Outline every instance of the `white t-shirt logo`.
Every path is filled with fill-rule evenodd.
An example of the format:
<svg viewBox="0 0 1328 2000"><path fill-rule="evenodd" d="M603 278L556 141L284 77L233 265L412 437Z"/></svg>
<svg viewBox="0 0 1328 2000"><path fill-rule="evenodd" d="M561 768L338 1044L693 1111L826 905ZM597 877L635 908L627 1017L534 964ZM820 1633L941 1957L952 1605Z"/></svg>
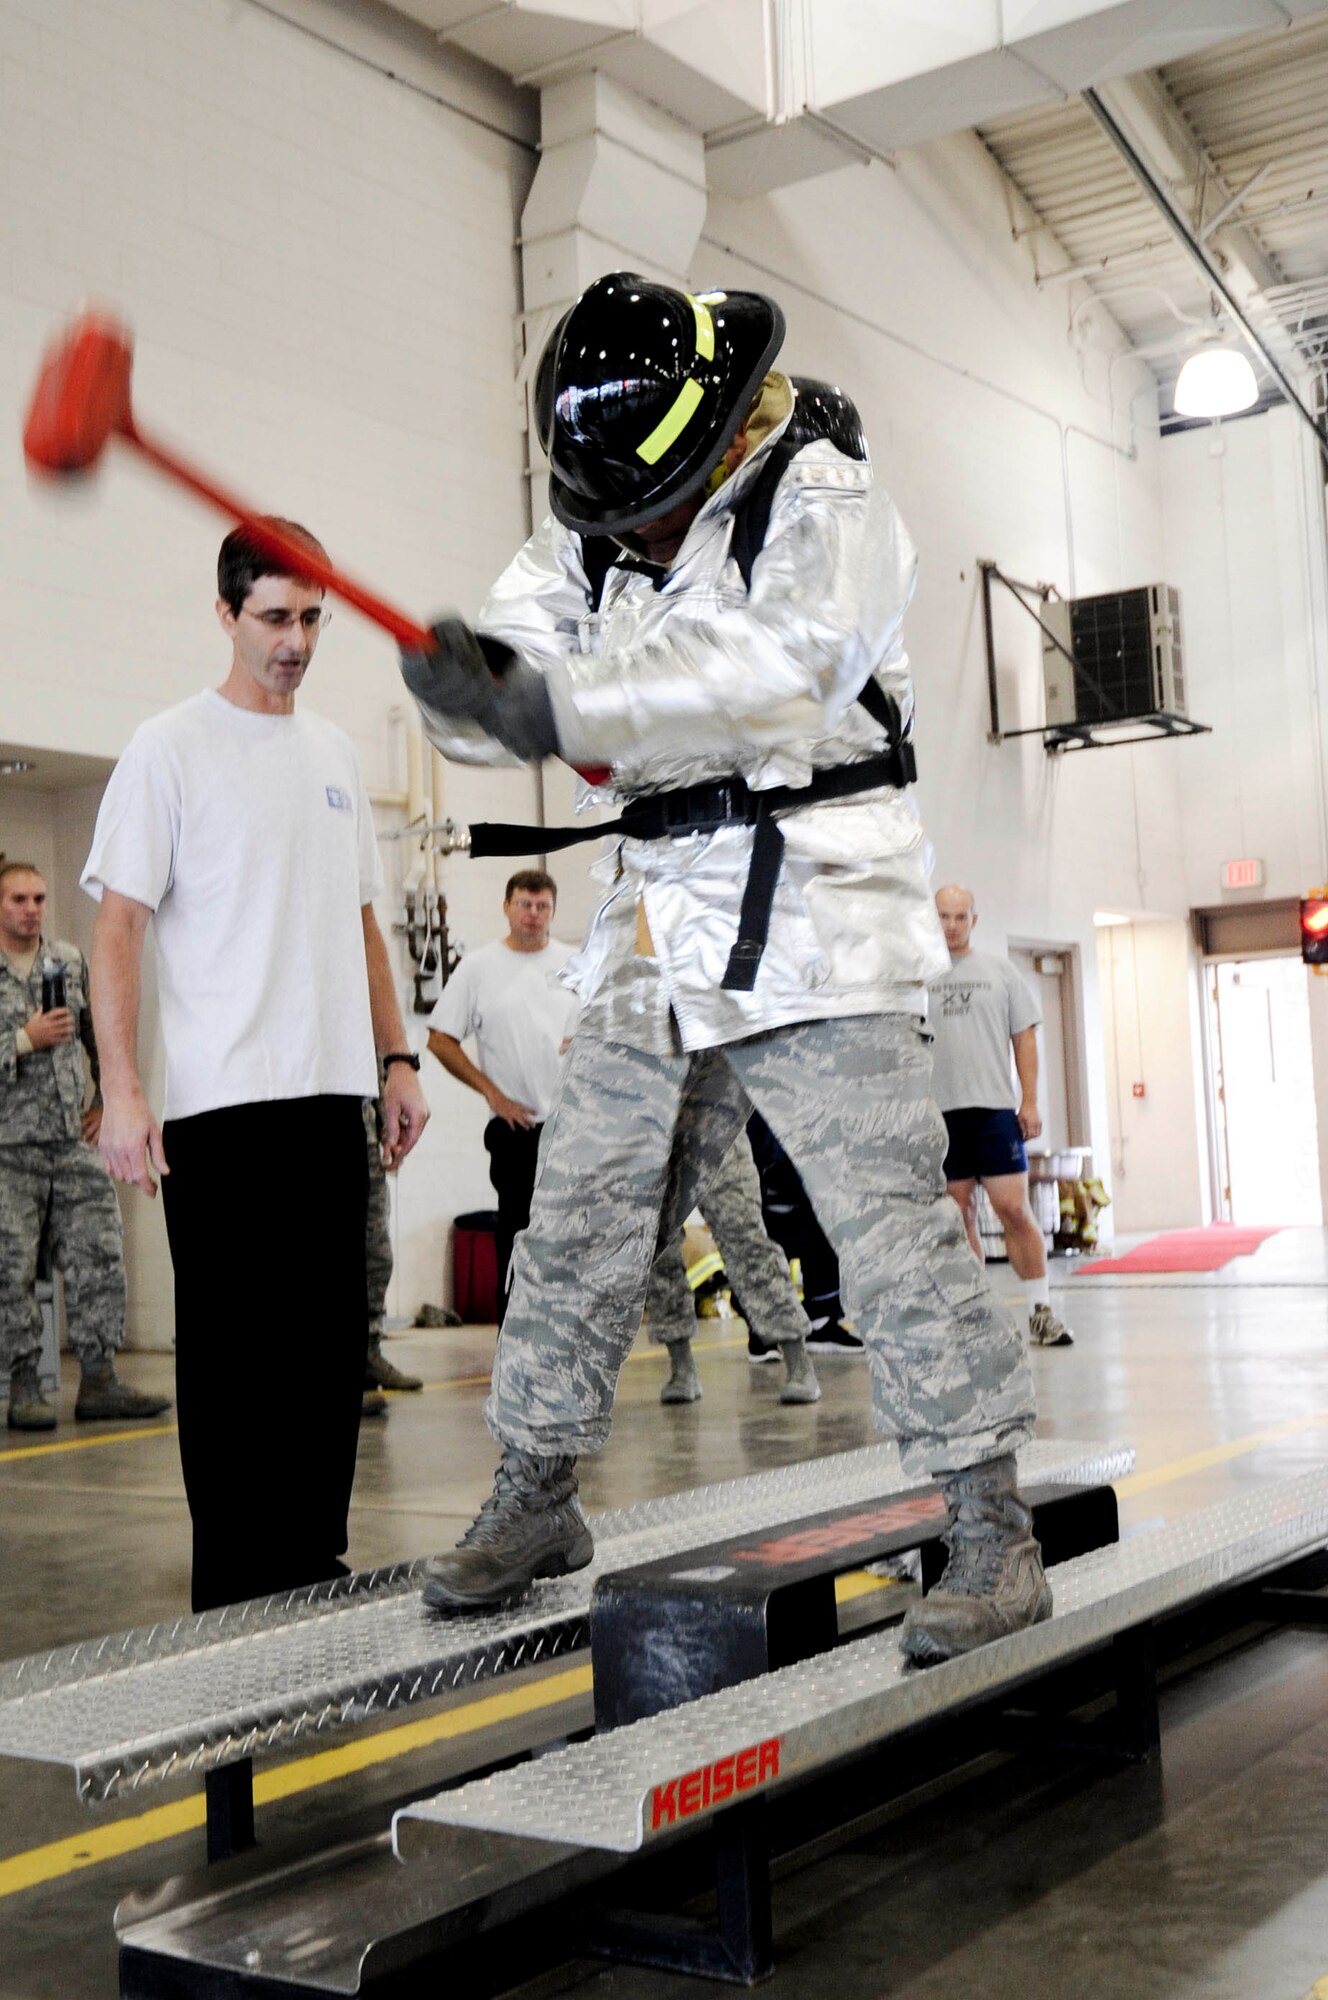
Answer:
<svg viewBox="0 0 1328 2000"><path fill-rule="evenodd" d="M350 813L353 809L352 800L347 792L339 786L328 784L325 788L327 803L331 809Z"/></svg>

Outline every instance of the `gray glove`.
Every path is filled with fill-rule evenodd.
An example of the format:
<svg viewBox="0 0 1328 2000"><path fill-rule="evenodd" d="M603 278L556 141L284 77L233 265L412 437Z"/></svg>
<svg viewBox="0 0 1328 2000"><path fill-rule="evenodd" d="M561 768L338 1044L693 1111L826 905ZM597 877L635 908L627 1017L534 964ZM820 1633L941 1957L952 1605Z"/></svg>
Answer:
<svg viewBox="0 0 1328 2000"><path fill-rule="evenodd" d="M470 719L512 754L526 761L538 761L559 751L550 698L543 677L504 642L476 634L463 620L454 616L438 620L431 628L436 645L428 651L402 649L401 668L406 684L421 707L449 718Z"/></svg>

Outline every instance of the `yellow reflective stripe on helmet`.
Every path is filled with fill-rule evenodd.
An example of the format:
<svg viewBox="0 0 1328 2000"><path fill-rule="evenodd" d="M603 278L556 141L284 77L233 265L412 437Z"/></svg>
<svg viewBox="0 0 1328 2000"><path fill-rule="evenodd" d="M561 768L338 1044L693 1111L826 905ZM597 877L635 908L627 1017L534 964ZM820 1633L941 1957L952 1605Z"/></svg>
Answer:
<svg viewBox="0 0 1328 2000"><path fill-rule="evenodd" d="M654 430L637 449L637 455L652 466L676 440L694 413L703 395L702 387L692 378L687 379L671 407ZM699 360L713 361L715 350L715 333L713 317L704 299L688 295L696 320L696 355Z"/></svg>
<svg viewBox="0 0 1328 2000"><path fill-rule="evenodd" d="M690 377L684 384L670 409L649 436L637 448L637 455L652 466L676 440L694 413L703 396L702 387Z"/></svg>
<svg viewBox="0 0 1328 2000"><path fill-rule="evenodd" d="M700 298L690 297L697 323L697 356L710 361L714 358L714 324L712 316L706 303Z"/></svg>

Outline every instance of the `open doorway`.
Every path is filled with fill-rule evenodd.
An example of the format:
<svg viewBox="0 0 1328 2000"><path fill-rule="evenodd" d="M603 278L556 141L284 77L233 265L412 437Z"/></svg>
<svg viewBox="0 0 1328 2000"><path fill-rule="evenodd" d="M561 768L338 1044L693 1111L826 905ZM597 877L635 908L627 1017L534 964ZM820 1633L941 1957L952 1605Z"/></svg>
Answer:
<svg viewBox="0 0 1328 2000"><path fill-rule="evenodd" d="M1039 1004L1043 1019L1038 1035L1039 1071L1039 1105L1043 1126L1040 1147L1053 1153L1084 1146L1086 1138L1083 1102L1082 1066L1076 955L1071 947L1024 947L1011 945L1008 956Z"/></svg>
<svg viewBox="0 0 1328 2000"><path fill-rule="evenodd" d="M1320 1224L1323 1218L1306 970L1297 955L1275 955L1205 961L1207 1087L1213 1127L1215 1213L1221 1218L1239 1224Z"/></svg>
<svg viewBox="0 0 1328 2000"><path fill-rule="evenodd" d="M1040 1008L1043 1023L1038 1030L1038 1104L1042 1122L1041 1136L1028 1147L1030 1203L1050 1253L1060 1222L1059 1179L1078 1177L1089 1154L1085 1143L1084 1093L1076 951L1071 946L1010 945L1007 956ZM1004 1233L984 1189L978 1189L978 1229L989 1261L1006 1259ZM1011 1103L1018 1102L1019 1086L1011 1050Z"/></svg>

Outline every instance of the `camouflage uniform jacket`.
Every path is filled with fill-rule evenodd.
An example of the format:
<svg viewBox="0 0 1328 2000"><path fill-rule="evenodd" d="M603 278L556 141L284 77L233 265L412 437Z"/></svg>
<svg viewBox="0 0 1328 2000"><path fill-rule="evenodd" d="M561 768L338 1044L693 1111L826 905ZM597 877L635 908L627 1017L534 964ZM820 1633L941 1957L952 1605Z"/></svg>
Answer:
<svg viewBox="0 0 1328 2000"><path fill-rule="evenodd" d="M88 996L87 970L82 953L71 942L43 940L26 982L16 975L8 959L0 953L0 1146L80 1138L86 1087L83 1053L87 1050L99 1104L99 1068ZM65 968L67 1004L76 1019L75 1038L52 1049L19 1056L15 1034L41 1008L43 960L50 958Z"/></svg>

